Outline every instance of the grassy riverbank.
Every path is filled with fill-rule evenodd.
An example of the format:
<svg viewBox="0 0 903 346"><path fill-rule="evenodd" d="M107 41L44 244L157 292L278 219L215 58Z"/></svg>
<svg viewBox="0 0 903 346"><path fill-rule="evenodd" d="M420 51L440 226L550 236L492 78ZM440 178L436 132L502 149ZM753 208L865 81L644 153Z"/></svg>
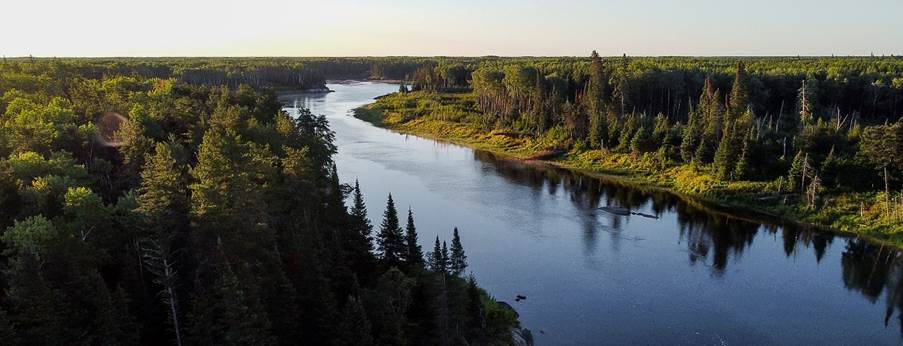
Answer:
<svg viewBox="0 0 903 346"><path fill-rule="evenodd" d="M455 94L414 92L406 94L392 94L381 98L374 103L357 109L354 114L363 120L397 131L454 143L521 159L539 159L564 168L579 170L591 174L604 175L629 184L666 189L688 199L772 216L791 221L874 237L898 245L903 245L903 206L899 201L903 198L892 193L889 211L883 192L826 192L816 207L808 207L801 202L799 195L782 193L779 181L724 181L717 178L709 165L679 164L669 160L657 152L635 153L617 153L604 150L586 150L580 144L563 146L568 136L564 129L553 129L538 137L505 129L494 129L479 123L480 115L477 109L475 95L468 93Z"/></svg>

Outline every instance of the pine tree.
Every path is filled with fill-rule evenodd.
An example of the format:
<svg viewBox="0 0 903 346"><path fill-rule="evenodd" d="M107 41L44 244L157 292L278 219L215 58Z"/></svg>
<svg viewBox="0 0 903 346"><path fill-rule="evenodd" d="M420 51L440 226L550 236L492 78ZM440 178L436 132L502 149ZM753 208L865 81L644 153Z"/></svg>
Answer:
<svg viewBox="0 0 903 346"><path fill-rule="evenodd" d="M95 317L95 325L97 329L95 333L96 339L95 344L121 344L126 345L138 343L138 330L132 316L128 310L127 301L121 288L117 289L115 295L110 292L106 286L106 284L99 274L95 274L95 295L97 310Z"/></svg>
<svg viewBox="0 0 903 346"><path fill-rule="evenodd" d="M730 108L729 112L731 117L739 117L749 107L748 84L747 77L744 65L742 61L737 61L737 68L732 88L730 100Z"/></svg>
<svg viewBox="0 0 903 346"><path fill-rule="evenodd" d="M591 148L602 148L606 139L607 127L603 101L606 97L605 92L606 82L601 58L595 50L591 55L590 75L585 96L587 108L589 114L590 120L589 140Z"/></svg>
<svg viewBox="0 0 903 346"><path fill-rule="evenodd" d="M700 142L694 155L694 159L699 162L707 163L712 161L714 153L721 138L723 121L723 113L720 101L720 91L715 89L710 79L707 78L704 85L698 108L698 112L702 115L699 119L703 122Z"/></svg>
<svg viewBox="0 0 903 346"><path fill-rule="evenodd" d="M272 345L276 343L271 333L271 324L267 315L257 299L251 294L256 291L248 289L248 284L242 284L233 270L229 266L227 262L220 269L221 273L216 289L219 290L220 296L225 306L223 313L218 321L224 330L222 345Z"/></svg>
<svg viewBox="0 0 903 346"><path fill-rule="evenodd" d="M838 168L839 163L835 156L835 150L833 145L828 155L822 163L819 170L821 176L822 182L824 186L830 188L835 185L839 167Z"/></svg>
<svg viewBox="0 0 903 346"><path fill-rule="evenodd" d="M689 106L687 123L684 130L680 147L681 157L684 162L692 162L697 148L696 148L700 138L700 132L699 116L697 112L693 107L692 102L690 102Z"/></svg>
<svg viewBox="0 0 903 346"><path fill-rule="evenodd" d="M486 326L486 322L480 292L474 276L470 275L467 282L467 303L466 310L467 314L466 327L467 325L469 339L472 344L481 344L485 337L484 331Z"/></svg>
<svg viewBox="0 0 903 346"><path fill-rule="evenodd" d="M399 265L405 256L406 248L404 241L404 235L399 223L397 211L393 200L391 194L389 194L386 208L378 237L378 243L382 258L385 263L390 266L394 266Z"/></svg>
<svg viewBox="0 0 903 346"><path fill-rule="evenodd" d="M410 266L423 266L423 256L421 247L418 243L418 237L413 217L412 211L409 207L406 229L405 239L407 247L407 251L405 253L405 262Z"/></svg>
<svg viewBox="0 0 903 346"><path fill-rule="evenodd" d="M734 169L732 174L734 179L742 180L747 178L749 173L750 146L752 129L751 128L747 135L743 137L742 143L742 147L740 155L737 159Z"/></svg>
<svg viewBox="0 0 903 346"><path fill-rule="evenodd" d="M8 300L11 304L12 318L12 325L20 340L35 344L48 345L63 343L67 340L73 340L65 318L70 314L69 307L59 292L49 287L43 276L39 267L38 260L34 255L26 252L13 264L9 276Z"/></svg>
<svg viewBox="0 0 903 346"><path fill-rule="evenodd" d="M633 137L630 141L630 146L631 152L635 154L639 154L647 151L651 135L649 128L645 125L641 125L635 133Z"/></svg>
<svg viewBox="0 0 903 346"><path fill-rule="evenodd" d="M459 234L457 227L455 227L453 233L453 237L451 249L451 253L449 263L450 263L449 268L451 273L455 275L461 275L465 270L467 266L466 257L465 253Z"/></svg>
<svg viewBox="0 0 903 346"><path fill-rule="evenodd" d="M737 155L738 148L736 148L736 142L734 137L735 123L731 121L731 123L726 124L717 150L716 151L714 161L715 168L719 179L726 180L730 178L730 174L735 167L735 162Z"/></svg>
<svg viewBox="0 0 903 346"><path fill-rule="evenodd" d="M810 165L808 154L803 153L803 151L799 151L794 158L788 173L787 186L788 191L795 192L802 192L806 187L805 183L806 177L810 174L811 164Z"/></svg>
<svg viewBox="0 0 903 346"><path fill-rule="evenodd" d="M364 306L358 298L353 296L349 297L342 312L342 323L340 327L340 337L338 344L344 346L352 346L356 345L365 346L373 345L373 340L371 332L371 324L367 316Z"/></svg>
<svg viewBox="0 0 903 346"><path fill-rule="evenodd" d="M355 268L359 276L368 271L373 260L373 246L372 233L373 227L368 217L366 207L358 181L356 179L353 192L353 203L349 212L350 232L352 232L349 237L347 246L351 258L352 264Z"/></svg>
<svg viewBox="0 0 903 346"><path fill-rule="evenodd" d="M429 255L429 266L431 271L438 273L444 273L444 262L442 254L441 245L439 237L437 235L435 242L433 250Z"/></svg>
<svg viewBox="0 0 903 346"><path fill-rule="evenodd" d="M173 155L172 149L167 144L157 143L154 154L147 157L141 176L141 185L138 190L138 212L146 218L150 227L160 236L166 238L173 238L178 229L185 221L187 216L188 198L184 186L184 181L180 173L180 169Z"/></svg>
<svg viewBox="0 0 903 346"><path fill-rule="evenodd" d="M445 241L442 242L441 253L441 258L440 262L441 266L441 272L443 273L447 273L449 272L450 262L450 256L449 251L447 245Z"/></svg>

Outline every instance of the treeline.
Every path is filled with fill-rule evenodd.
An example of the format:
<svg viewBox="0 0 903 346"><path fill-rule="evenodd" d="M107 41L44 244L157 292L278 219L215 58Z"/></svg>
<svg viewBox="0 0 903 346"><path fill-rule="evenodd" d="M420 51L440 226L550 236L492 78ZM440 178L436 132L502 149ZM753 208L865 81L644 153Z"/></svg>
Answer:
<svg viewBox="0 0 903 346"><path fill-rule="evenodd" d="M631 58L626 56L604 59L594 52L589 59L567 58L509 59L482 62L472 73L468 81L478 115L468 114L466 102L459 106L464 114L453 118L485 128L530 135L551 150L576 153L597 152L631 155L659 170L682 165L695 168L695 173L676 178L678 185L706 184L684 188L688 191L701 191L724 182L747 181L767 182L754 188L762 200L784 195L810 211L825 205L827 195L867 193L854 198L836 198L831 203L843 213L877 214L886 222L899 225L903 200L896 193L903 185L903 57L818 58ZM422 90L446 91L446 81L432 77L413 81ZM414 117L428 113L417 108ZM606 160L604 153L594 159ZM436 67L432 75L442 75Z"/></svg>
<svg viewBox="0 0 903 346"><path fill-rule="evenodd" d="M0 339L2 344L93 344L266 345L287 344L334 345L510 344L517 314L499 305L466 276L466 254L457 230L450 234L451 246L438 247L424 258L418 239L411 211L403 229L391 196L378 232L370 223L359 187L339 184L333 159L336 148L325 118L304 112L293 118L282 112L273 92L252 87L204 86L109 70L98 75L71 69L82 62L20 61L0 70L0 282Z"/></svg>
<svg viewBox="0 0 903 346"><path fill-rule="evenodd" d="M327 80L353 79L358 80L411 80L422 67L428 66L430 71L437 65L454 64L460 66L475 66L479 58L371 57L361 58L61 58L4 58L0 64L0 72L5 76L0 91L12 89L31 90L41 87L54 86L61 90L60 84L72 78L82 78L98 80L120 76L142 78L173 79L182 83L207 86L225 85L233 88L243 85L260 88L322 89Z"/></svg>

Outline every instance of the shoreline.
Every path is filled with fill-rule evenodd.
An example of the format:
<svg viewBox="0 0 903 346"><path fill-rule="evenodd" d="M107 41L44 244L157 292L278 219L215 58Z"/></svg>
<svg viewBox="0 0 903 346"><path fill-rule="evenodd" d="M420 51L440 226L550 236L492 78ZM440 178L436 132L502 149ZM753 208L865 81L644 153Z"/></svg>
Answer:
<svg viewBox="0 0 903 346"><path fill-rule="evenodd" d="M600 168L579 167L571 162L548 158L548 153L538 152L519 154L480 140L466 140L453 137L444 137L418 126L428 122L439 122L434 120L423 120L419 119L396 124L387 124L382 110L368 109L387 94L378 98L372 103L354 109L353 116L374 126L402 134L413 135L427 139L456 145L493 154L500 159L515 161L529 165L539 165L565 170L629 188L667 193L686 203L695 205L709 212L736 219L758 223L764 223L782 226L791 225L824 232L861 238L877 244L903 249L903 237L892 234L871 233L840 229L834 226L806 221L787 215L781 215L765 208L757 208L750 205L756 201L742 201L746 203L737 203L715 197L683 192L672 186L651 181L648 173L627 169L620 171L613 171ZM464 123L444 124L447 126L467 127ZM564 152L552 157L568 157L568 153ZM482 135L492 135L494 131L487 132Z"/></svg>

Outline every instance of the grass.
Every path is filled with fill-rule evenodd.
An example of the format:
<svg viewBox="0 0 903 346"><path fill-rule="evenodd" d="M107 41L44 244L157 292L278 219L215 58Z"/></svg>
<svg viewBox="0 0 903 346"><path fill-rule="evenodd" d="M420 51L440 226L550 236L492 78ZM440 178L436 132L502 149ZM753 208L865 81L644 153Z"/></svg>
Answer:
<svg viewBox="0 0 903 346"><path fill-rule="evenodd" d="M586 150L577 145L566 152L546 161L557 166L635 186L669 191L689 202L705 205L711 208L750 212L787 221L861 235L903 247L903 204L892 202L888 212L884 192L863 192L829 193L823 195L818 209L801 204L797 195L782 194L777 181L722 181L714 176L710 167L703 165L673 163L654 152L635 154L610 152L606 150ZM569 138L563 128L551 129L539 137L520 134L514 129L493 129L480 123L483 118L477 109L475 95L468 93L457 94L414 92L405 94L392 94L380 98L375 102L355 110L356 117L382 127L427 138L449 142L510 157L526 160L546 156ZM897 201L903 201L903 196L898 196Z"/></svg>

